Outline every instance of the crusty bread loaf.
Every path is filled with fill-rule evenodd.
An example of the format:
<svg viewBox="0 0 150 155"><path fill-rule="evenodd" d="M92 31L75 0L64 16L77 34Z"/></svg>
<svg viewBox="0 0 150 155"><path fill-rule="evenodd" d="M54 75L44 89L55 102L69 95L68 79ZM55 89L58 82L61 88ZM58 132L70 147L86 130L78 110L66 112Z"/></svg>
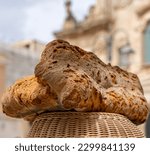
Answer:
<svg viewBox="0 0 150 155"><path fill-rule="evenodd" d="M66 111L70 110L81 111L95 111L115 113L121 114L125 116L135 123L139 124L145 122L148 112L147 102L143 94L143 90L138 77L134 74L123 70L116 66L107 65L100 60L96 55L90 52L87 52L76 46L71 45L67 42L62 40L54 40L48 44L42 54L40 62L37 65L35 69L35 76L26 77L18 81L7 90L4 94L1 100L3 107L3 112L12 117L22 117L28 119L32 119L38 114L47 111L57 111L61 110Z"/></svg>
<svg viewBox="0 0 150 155"><path fill-rule="evenodd" d="M10 87L9 87L3 95L1 101L1 102L3 106L3 112L12 117L20 117L18 118L26 117L31 115L33 117L37 115L37 114L47 110L51 110L54 111L59 108L57 105L57 97L55 93L51 91L50 87L47 85L40 84L37 82L37 78L34 76L29 76L17 81Z"/></svg>
<svg viewBox="0 0 150 155"><path fill-rule="evenodd" d="M122 114L126 116L131 120L137 123L141 123L145 121L148 111L147 102L143 94L143 90L139 81L138 77L134 74L125 71L116 66L114 68L109 64L107 65L100 60L97 56L90 52L87 52L76 46L71 45L67 42L62 40L56 40L49 43L46 47L42 54L40 63L36 66L35 71L35 76L38 77L39 81L43 81L49 85L56 93L62 107L69 110L73 109L77 111L99 111L112 112Z"/></svg>

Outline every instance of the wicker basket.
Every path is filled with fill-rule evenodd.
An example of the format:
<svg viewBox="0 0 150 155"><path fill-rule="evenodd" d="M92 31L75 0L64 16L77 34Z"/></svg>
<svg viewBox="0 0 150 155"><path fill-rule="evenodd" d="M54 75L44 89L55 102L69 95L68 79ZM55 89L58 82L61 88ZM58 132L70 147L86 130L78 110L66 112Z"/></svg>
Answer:
<svg viewBox="0 0 150 155"><path fill-rule="evenodd" d="M131 137L135 137L140 138L145 136L142 132L138 127L125 117L121 115L112 113L96 112L85 112L87 113L81 112L51 112L49 113L44 113L38 116L34 121L29 132L27 137L34 138L32 137L59 138L66 138L73 137L77 138L88 137L98 137L96 138L105 137L121 137L126 138Z"/></svg>

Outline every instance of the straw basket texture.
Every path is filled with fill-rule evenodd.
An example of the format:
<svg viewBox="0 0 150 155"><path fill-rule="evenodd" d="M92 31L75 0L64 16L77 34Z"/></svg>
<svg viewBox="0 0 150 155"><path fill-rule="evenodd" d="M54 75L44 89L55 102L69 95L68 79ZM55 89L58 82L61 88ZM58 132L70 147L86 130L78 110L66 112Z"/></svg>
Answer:
<svg viewBox="0 0 150 155"><path fill-rule="evenodd" d="M126 138L131 137L135 137L139 138L144 137L144 135L140 129L138 127L125 117L119 114L110 113L98 112L52 112L48 113L44 113L40 115L35 119L27 136L31 138L35 137L52 138L66 138L73 137L78 138L87 137L98 137L96 138L105 137L121 137Z"/></svg>

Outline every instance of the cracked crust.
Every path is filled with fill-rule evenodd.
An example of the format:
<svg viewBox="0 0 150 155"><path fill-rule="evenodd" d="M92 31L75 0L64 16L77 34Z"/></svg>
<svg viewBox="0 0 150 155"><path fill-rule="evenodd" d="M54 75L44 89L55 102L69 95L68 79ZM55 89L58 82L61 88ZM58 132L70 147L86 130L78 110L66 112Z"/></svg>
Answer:
<svg viewBox="0 0 150 155"><path fill-rule="evenodd" d="M138 78L135 74L125 71L116 66L112 67L109 63L108 65L104 63L94 54L90 52L87 52L80 48L76 46L71 45L67 42L62 40L54 40L48 44L42 54L41 59L39 63L35 68L35 76L27 77L18 81L7 90L4 94L2 98L1 102L3 106L3 111L8 115L12 117L17 117L32 118L39 113L47 111L56 111L61 110L66 111L70 110L81 111L97 111L115 113L121 114L125 116L135 123L138 124L142 123L146 120L148 112L147 102L144 96L142 87Z"/></svg>
<svg viewBox="0 0 150 155"><path fill-rule="evenodd" d="M147 116L148 110L147 106L147 102L143 94L143 90L138 78L135 74L125 71L116 66L107 65L100 60L96 55L90 52L87 52L76 46L71 45L67 42L62 40L56 40L49 43L46 47L42 54L40 63L36 66L35 71L35 76L42 81L46 82L56 93L62 106L66 109L69 110L73 109L77 111L99 111L112 112L122 114L126 116L131 120L138 124L144 122Z"/></svg>

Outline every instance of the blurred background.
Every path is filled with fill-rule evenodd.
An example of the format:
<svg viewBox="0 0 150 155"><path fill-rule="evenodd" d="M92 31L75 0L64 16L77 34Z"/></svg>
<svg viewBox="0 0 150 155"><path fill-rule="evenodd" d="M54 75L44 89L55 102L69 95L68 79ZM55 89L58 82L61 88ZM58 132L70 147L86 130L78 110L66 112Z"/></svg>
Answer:
<svg viewBox="0 0 150 155"><path fill-rule="evenodd" d="M86 50L94 52L100 59L106 63L110 63L113 65L117 65L127 70L137 74L140 80L144 90L145 96L150 105L150 0L73 0L20 0L22 1L14 0L0 0L0 97L4 90L18 79L24 76L33 74L35 65L38 63L41 53L45 45L50 41L56 38L63 39ZM1 109L0 118L0 137L21 137L25 136L29 128L29 124L25 121L8 117L2 114L2 110ZM141 127L144 132L144 123Z"/></svg>

